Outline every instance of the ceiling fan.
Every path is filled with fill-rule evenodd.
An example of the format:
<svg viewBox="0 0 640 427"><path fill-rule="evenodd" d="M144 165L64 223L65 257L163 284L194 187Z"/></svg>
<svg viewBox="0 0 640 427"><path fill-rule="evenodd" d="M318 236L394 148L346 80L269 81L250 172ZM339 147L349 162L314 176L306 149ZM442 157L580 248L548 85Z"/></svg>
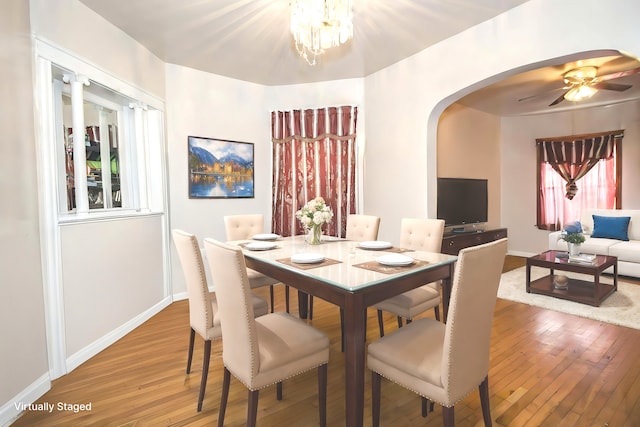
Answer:
<svg viewBox="0 0 640 427"><path fill-rule="evenodd" d="M565 100L575 102L589 98L595 94L598 90L608 90L621 92L630 89L632 85L614 83L609 81L631 75L640 73L640 67L601 75L597 75L599 67L593 66L582 66L567 71L562 76L565 86L555 90L563 90L563 93L554 100L549 106L554 106ZM518 100L523 101L539 95L532 95Z"/></svg>

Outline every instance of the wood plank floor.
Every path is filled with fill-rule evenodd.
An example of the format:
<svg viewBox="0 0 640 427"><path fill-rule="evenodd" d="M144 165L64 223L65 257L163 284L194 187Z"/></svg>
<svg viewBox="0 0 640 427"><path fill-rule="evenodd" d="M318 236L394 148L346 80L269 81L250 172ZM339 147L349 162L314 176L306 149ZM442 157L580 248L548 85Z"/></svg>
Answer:
<svg viewBox="0 0 640 427"><path fill-rule="evenodd" d="M498 299L495 313L491 351L490 389L492 415L495 426L640 426L640 330L621 327ZM79 412L54 410L51 414L37 411L25 412L14 426L78 426L89 425L112 426L186 426L215 425L218 413L222 373L221 340L213 344L208 384L202 412L196 412L203 349L202 340L197 338L192 373L185 375L188 340L188 308L186 300L172 304L140 327L69 374L55 381L52 388L37 403L91 404L91 411ZM301 427L318 425L317 406L317 385L315 371L284 382L284 400L277 402L274 387L261 391L257 424L264 427L280 426ZM343 356L340 350L339 314L338 308L315 298L313 324L331 337L328 392L328 426L344 426ZM414 394L383 380L381 426L442 426L441 410L438 406L425 420L420 416L420 401ZM244 426L247 396L244 385L232 379L225 426ZM481 426L482 418L479 397L476 391L458 404L455 411L457 426ZM369 309L367 341L375 340L378 335L375 310ZM370 376L366 374L365 425L371 425ZM523 265L523 258L508 257L504 271ZM284 310L283 287L277 286L277 310ZM395 319L388 314L385 319L387 331L395 330ZM296 292L292 292L292 307L297 307ZM266 298L268 290L259 290Z"/></svg>

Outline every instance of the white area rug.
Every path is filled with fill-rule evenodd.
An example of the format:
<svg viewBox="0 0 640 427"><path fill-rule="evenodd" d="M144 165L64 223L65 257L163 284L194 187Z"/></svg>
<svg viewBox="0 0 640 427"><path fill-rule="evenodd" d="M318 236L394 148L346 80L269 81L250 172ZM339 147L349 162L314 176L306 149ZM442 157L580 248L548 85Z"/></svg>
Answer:
<svg viewBox="0 0 640 427"><path fill-rule="evenodd" d="M584 317L604 322L628 327L640 330L640 286L624 282L624 280L618 279L618 289L602 303L600 307L596 307L564 300L548 296L527 293L525 287L526 271L524 266L506 273L502 275L498 293L499 298L518 302L547 309ZM549 274L549 270L536 267L532 267L531 274L532 280ZM558 272L569 276L590 280L588 276L564 272ZM600 277L603 283L612 283L612 276L605 275Z"/></svg>

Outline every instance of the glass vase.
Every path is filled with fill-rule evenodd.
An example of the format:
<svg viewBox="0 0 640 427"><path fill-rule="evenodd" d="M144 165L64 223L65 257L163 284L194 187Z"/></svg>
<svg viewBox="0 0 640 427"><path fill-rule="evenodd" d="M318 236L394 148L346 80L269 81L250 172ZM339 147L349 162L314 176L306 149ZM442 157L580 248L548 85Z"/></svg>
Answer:
<svg viewBox="0 0 640 427"><path fill-rule="evenodd" d="M311 245L317 245L321 243L322 231L321 225L317 225L313 224L309 229L307 237L307 243Z"/></svg>
<svg viewBox="0 0 640 427"><path fill-rule="evenodd" d="M578 255L580 254L581 244L579 243L568 243L568 251L570 256Z"/></svg>

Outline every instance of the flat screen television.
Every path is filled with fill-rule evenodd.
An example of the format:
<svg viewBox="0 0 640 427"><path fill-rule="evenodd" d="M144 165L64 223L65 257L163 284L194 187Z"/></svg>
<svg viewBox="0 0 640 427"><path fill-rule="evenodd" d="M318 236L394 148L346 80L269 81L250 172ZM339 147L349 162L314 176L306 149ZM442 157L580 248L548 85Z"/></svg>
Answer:
<svg viewBox="0 0 640 427"><path fill-rule="evenodd" d="M487 179L445 178L438 178L437 183L437 218L445 220L445 226L451 227L462 226L469 224L486 223L488 215L488 194Z"/></svg>

